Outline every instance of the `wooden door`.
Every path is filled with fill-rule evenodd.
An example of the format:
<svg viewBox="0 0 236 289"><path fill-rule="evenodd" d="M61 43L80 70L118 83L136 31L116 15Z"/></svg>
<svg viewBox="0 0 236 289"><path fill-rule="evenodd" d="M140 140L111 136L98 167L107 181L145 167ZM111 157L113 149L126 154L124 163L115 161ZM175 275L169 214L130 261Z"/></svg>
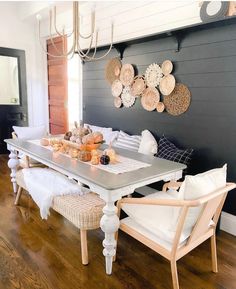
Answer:
<svg viewBox="0 0 236 289"><path fill-rule="evenodd" d="M48 55L48 61L47 59L48 69L48 81L49 113L49 129L51 134L61 134L65 133L68 129L68 110L67 106L68 100L68 90L67 67L67 59L65 58L51 57L53 56ZM61 51L63 50L63 45L67 46L65 39L64 42L62 37L55 37L54 40L55 45L58 50ZM47 49L48 53L55 55L57 53L53 45L49 39L47 42Z"/></svg>

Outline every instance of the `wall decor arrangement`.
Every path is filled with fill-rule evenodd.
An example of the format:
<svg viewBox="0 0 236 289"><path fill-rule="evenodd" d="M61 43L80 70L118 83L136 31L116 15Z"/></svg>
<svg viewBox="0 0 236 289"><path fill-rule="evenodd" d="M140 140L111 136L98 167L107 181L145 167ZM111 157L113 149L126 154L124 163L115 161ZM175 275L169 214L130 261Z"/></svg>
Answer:
<svg viewBox="0 0 236 289"><path fill-rule="evenodd" d="M137 98L140 98L140 101L143 108L148 111L152 111L156 110L159 114L165 111L171 115L177 116L187 111L191 101L191 94L188 88L184 84L176 83L175 77L172 73L174 67L171 60L166 60L160 65L156 63L150 64L147 68L144 75L135 75L135 70L132 64L122 64L118 58L113 58L108 61L105 70L105 75L107 80L111 85L111 92L114 98L114 107L119 108L124 107L129 108L135 104Z"/></svg>

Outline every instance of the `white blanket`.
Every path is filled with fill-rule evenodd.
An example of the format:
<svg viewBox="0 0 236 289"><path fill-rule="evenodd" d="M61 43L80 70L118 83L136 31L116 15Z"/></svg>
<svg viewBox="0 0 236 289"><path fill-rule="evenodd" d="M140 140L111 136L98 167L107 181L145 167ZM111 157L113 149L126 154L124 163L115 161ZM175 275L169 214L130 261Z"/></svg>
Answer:
<svg viewBox="0 0 236 289"><path fill-rule="evenodd" d="M47 219L49 214L49 210L52 204L53 198L54 196L72 194L77 194L82 195L91 191L83 187L73 180L68 179L67 177L51 169L47 168L24 168L23 171L24 179L27 190L32 197L36 204L38 205L42 219Z"/></svg>

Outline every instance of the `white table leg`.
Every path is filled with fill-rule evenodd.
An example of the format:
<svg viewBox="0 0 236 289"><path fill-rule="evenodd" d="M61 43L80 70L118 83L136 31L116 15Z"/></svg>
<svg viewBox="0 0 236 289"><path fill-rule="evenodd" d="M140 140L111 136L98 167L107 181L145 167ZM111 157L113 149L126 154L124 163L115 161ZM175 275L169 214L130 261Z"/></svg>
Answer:
<svg viewBox="0 0 236 289"><path fill-rule="evenodd" d="M109 202L108 201L106 205L103 209L104 216L101 219L100 225L102 230L105 234L105 238L103 242L104 249L103 252L104 257L105 255L106 263L106 274L110 275L112 272L112 268L113 256L115 255L116 251L116 247L115 232L118 230L119 226L119 219L117 215L117 207L115 206L113 201Z"/></svg>
<svg viewBox="0 0 236 289"><path fill-rule="evenodd" d="M11 170L11 175L10 173L11 179L11 181L13 185L13 189L14 193L17 193L17 189L16 176L17 168L19 164L18 155L17 157L17 152L15 150L10 148L9 150L10 150L8 165L8 166Z"/></svg>

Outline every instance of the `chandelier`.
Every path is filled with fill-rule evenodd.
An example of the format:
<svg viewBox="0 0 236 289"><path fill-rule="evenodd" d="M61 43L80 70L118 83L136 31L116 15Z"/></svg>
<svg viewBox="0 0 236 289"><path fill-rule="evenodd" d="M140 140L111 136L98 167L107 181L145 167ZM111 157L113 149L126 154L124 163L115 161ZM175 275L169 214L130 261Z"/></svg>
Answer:
<svg viewBox="0 0 236 289"><path fill-rule="evenodd" d="M55 51L55 54L48 52L44 47L42 42L41 31L41 15L37 14L38 24L38 30L39 40L42 47L46 54L52 57L62 58L66 58L70 59L76 54L78 54L82 61L90 61L99 60L107 56L112 49L113 41L113 22L111 25L111 39L109 47L105 54L101 55L103 56L96 57L98 41L99 32L96 28L95 21L95 10L91 12L91 16L90 33L87 35L83 35L81 32L81 18L79 8L79 2L74 0L73 5L73 24L72 31L67 34L64 27L60 32L57 27L57 15L56 6L49 11L49 15L50 25L49 23L50 35L49 39ZM62 52L57 48L53 38L58 36L62 38ZM82 49L80 43L82 39L89 41L88 48ZM72 37L72 43L71 47L67 50L66 40L70 37ZM54 33L52 31L54 28Z"/></svg>

